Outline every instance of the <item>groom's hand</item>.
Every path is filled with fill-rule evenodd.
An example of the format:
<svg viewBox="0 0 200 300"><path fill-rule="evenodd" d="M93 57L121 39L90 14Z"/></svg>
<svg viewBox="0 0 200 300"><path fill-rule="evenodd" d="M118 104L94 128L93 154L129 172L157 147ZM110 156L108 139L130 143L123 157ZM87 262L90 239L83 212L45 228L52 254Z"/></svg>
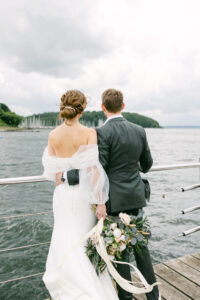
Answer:
<svg viewBox="0 0 200 300"><path fill-rule="evenodd" d="M104 218L105 220L107 214L106 211L106 205L104 204L99 204L98 206L97 204L96 212L96 216L98 219L99 221L102 217L104 221Z"/></svg>
<svg viewBox="0 0 200 300"><path fill-rule="evenodd" d="M64 183L61 179L62 178L62 174L64 173L60 172L56 174L56 186L57 186Z"/></svg>

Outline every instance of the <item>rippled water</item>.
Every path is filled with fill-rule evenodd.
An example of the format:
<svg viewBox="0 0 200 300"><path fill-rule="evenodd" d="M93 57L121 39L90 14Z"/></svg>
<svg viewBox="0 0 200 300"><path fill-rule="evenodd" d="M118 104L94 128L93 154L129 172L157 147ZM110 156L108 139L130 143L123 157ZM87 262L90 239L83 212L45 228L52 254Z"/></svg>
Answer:
<svg viewBox="0 0 200 300"><path fill-rule="evenodd" d="M178 238L174 240L163 240L172 236L176 236L185 230L200 225L200 211L182 216L177 214L182 209L199 204L200 189L184 193L177 193L176 188L190 185L199 182L200 174L199 169L186 169L182 170L157 172L144 175L150 180L152 191L151 202L145 210L151 222L153 236L150 245L153 262L155 263L191 253L198 252L200 244L200 233L196 233L190 236ZM0 132L0 178L36 175L42 174L41 157L48 138L49 130L42 130L38 132L34 131L20 132ZM200 129L146 129L155 165L190 163L197 162L200 156ZM6 186L0 186L0 216L52 210L52 195L54 187L52 183L32 183ZM43 215L18 219L0 220L0 249L49 241L51 236L53 221L52 215ZM0 253L0 281L42 272L44 269L49 245L32 248ZM43 300L49 297L40 276L34 278L18 281L0 286L0 300L26 300L33 299ZM166 197L162 198L162 193L168 193Z"/></svg>

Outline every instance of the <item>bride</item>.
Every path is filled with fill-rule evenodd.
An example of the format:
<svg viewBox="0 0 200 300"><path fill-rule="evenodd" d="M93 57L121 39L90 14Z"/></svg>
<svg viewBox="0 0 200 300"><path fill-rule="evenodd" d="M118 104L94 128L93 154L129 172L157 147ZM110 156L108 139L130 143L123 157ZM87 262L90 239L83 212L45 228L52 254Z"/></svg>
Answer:
<svg viewBox="0 0 200 300"><path fill-rule="evenodd" d="M65 119L65 122L52 131L49 136L48 147L45 149L42 160L44 168L44 176L49 180L56 181L56 173L74 169L80 169L80 177L79 184L75 185L70 185L66 182L60 185L56 186L54 193L53 200L54 226L48 255L46 265L46 270L43 276L43 280L53 300L117 300L118 298L107 269L98 277L94 268L85 252L85 247L84 243L80 243L81 239L95 226L97 219L104 218L106 213L105 204L108 198L109 184L107 176L98 159L98 151L96 131L80 124L79 120L87 104L86 96L78 90L69 90L61 97L60 112L60 118ZM97 204L97 211L95 215L91 208L91 204Z"/></svg>

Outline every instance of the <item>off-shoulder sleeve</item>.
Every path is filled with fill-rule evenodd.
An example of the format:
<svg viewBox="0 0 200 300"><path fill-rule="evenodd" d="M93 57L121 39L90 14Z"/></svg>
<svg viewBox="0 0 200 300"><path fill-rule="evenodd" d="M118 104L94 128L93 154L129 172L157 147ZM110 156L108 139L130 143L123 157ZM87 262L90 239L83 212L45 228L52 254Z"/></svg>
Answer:
<svg viewBox="0 0 200 300"><path fill-rule="evenodd" d="M80 189L87 191L88 195L88 200L90 204L103 204L108 200L109 186L109 181L107 176L102 166L99 161L98 156L98 146L94 147L93 147L92 151L86 152L85 151L85 155L84 159L87 160L87 165L82 169L80 169L80 179L79 183L80 185Z"/></svg>
<svg viewBox="0 0 200 300"><path fill-rule="evenodd" d="M45 176L45 178L51 181L56 181L56 174L58 170L57 169L57 158L55 156L51 156L48 152L48 147L46 147L43 154L42 158L42 162L44 169L43 176Z"/></svg>

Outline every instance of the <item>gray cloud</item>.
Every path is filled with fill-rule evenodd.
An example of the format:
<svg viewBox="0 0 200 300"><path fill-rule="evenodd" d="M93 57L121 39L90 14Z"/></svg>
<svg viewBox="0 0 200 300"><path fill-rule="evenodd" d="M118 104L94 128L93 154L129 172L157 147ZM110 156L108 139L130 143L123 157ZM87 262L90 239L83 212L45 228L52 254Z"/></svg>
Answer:
<svg viewBox="0 0 200 300"><path fill-rule="evenodd" d="M74 13L77 9L77 5L71 1L65 1L66 5L60 7L59 4L55 11L50 11L49 15L37 10L31 11L31 7L29 7L29 3L21 1L25 4L20 9L15 7L10 10L5 8L4 26L1 26L0 33L2 46L0 49L1 58L10 66L21 72L27 73L32 72L37 72L50 75L57 77L73 77L79 75L82 71L82 66L90 60L95 59L109 51L110 48L108 40L104 39L104 43L102 43L103 36L94 34L87 23L88 14L87 9L84 5L80 5L79 11ZM45 1L39 1L42 9L42 5L50 3ZM61 10L65 8L65 13Z"/></svg>
<svg viewBox="0 0 200 300"><path fill-rule="evenodd" d="M139 1L125 0L99 0L95 1L87 0L43 0L29 1L25 0L11 1L0 0L1 9L0 28L1 45L0 50L0 100L11 106L17 113L26 114L58 110L60 97L67 89L78 88L92 99L87 109L100 109L100 99L102 91L110 87L121 89L124 94L127 110L145 114L156 119L163 125L177 124L196 125L200 124L200 42L199 33L200 21L198 12L200 8L199 0L170 0L165 2L158 0L143 0Z"/></svg>

